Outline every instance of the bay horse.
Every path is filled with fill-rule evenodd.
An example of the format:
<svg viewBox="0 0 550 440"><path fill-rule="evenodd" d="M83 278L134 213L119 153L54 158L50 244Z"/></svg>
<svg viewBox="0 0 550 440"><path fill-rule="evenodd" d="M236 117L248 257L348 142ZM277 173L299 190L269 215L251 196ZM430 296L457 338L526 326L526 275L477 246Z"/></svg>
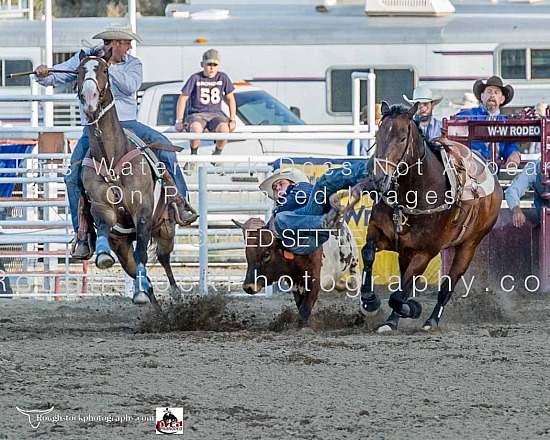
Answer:
<svg viewBox="0 0 550 440"><path fill-rule="evenodd" d="M383 117L376 135L376 148L373 159L372 183L381 197L373 207L368 225L366 243L361 251L364 264L361 294L361 311L375 311L380 305L380 301L372 286L372 268L375 257L375 252L385 250L397 252L400 271L400 288L391 294L389 301L392 312L385 322L379 327L378 331L396 331L400 318L419 318L422 310L421 304L415 299L410 299L414 277L421 276L431 260L443 249L453 248L455 252L447 278L443 278L438 292L437 303L422 328L428 331L438 326L445 306L451 298L453 290L470 265L477 246L496 223L502 200L503 192L496 176L490 175L489 179L494 179L494 189L492 193L472 204L458 203L452 192L443 161L427 144L417 124L413 119L418 107L418 103L409 109L400 105L389 106L386 102L382 102ZM417 200L416 206L410 207L412 199Z"/></svg>
<svg viewBox="0 0 550 440"><path fill-rule="evenodd" d="M90 202L90 212L97 229L97 237L95 249L97 267L103 269L111 267L115 262L111 254L112 249L126 273L135 279L133 304L157 303L151 282L147 275L147 248L151 238L155 241L158 260L164 268L170 284L171 292L179 292L170 264L170 254L174 247L175 225L173 217L167 214L167 202L162 185L142 151L129 140L119 123L109 80L109 53L102 56L102 52L94 51L90 56L81 51L77 82L78 96L89 127L90 146L87 158L83 160L82 175L83 186ZM136 244L134 251L133 240Z"/></svg>

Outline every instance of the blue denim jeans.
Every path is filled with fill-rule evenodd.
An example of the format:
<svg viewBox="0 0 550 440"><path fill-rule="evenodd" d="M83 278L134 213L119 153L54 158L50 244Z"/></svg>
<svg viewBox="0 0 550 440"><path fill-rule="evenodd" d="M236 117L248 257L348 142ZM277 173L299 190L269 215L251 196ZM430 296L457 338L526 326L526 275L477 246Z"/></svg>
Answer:
<svg viewBox="0 0 550 440"><path fill-rule="evenodd" d="M371 174L372 166L372 161L360 160L354 162L349 166L331 169L321 176L313 187L306 205L294 211L284 211L277 214L274 222L275 230L287 248L298 255L306 255L312 253L329 239L329 231L324 231L324 215L330 211L329 197L339 190L353 187Z"/></svg>
<svg viewBox="0 0 550 440"><path fill-rule="evenodd" d="M323 215L330 211L330 207L329 200L330 196L340 190L354 187L360 181L368 177L372 172L372 160L370 159L352 161L350 166L330 169L321 176L316 182L312 190L311 196L306 205L294 211L297 215L306 216L316 216Z"/></svg>
<svg viewBox="0 0 550 440"><path fill-rule="evenodd" d="M84 127L82 136L78 142L71 156L71 165L70 172L64 178L67 188L67 192L73 227L75 232L78 232L78 205L83 186L81 178L82 161L86 156L90 147L89 138L89 132L88 127ZM177 187L178 193L186 197L188 192L187 186L181 170L177 162L176 153L171 151L161 150L157 150L157 154L160 161L164 163L171 176L172 176ZM153 142L157 141L167 144L172 144L165 136L153 129L135 120L129 121L121 121L121 126L132 131L143 140L147 142Z"/></svg>

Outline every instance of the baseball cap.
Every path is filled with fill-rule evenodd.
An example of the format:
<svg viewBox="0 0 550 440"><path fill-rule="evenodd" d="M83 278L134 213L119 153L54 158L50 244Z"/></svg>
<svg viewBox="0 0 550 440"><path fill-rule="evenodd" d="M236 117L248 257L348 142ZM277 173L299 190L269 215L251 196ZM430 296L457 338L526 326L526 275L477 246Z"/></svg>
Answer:
<svg viewBox="0 0 550 440"><path fill-rule="evenodd" d="M220 64L220 58L218 53L219 52L214 49L210 49L203 54L202 63L207 64Z"/></svg>

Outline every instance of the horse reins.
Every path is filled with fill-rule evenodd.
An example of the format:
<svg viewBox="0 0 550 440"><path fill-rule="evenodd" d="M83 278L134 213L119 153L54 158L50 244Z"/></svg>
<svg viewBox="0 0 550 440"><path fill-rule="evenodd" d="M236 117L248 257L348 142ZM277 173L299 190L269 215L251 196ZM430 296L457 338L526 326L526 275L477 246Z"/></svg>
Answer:
<svg viewBox="0 0 550 440"><path fill-rule="evenodd" d="M411 120L409 124L407 136L407 147L405 148L401 157L396 163L390 161L386 158L382 160L386 165L389 165L394 168L394 171L392 172L390 177L395 181L397 180L397 176L399 173L399 164L404 162L403 161L410 149L411 142L409 141L412 135L411 123L415 122ZM421 162L425 158L426 154L426 144L423 140L424 149L423 154L420 158ZM413 155L410 156L413 157Z"/></svg>
<svg viewBox="0 0 550 440"><path fill-rule="evenodd" d="M453 205L446 203L435 208L424 210L409 208L407 208L399 204L397 200L397 196L399 188L399 184L397 181L399 168L398 164L403 162L413 143L410 140L412 136L412 131L411 124L417 124L412 119L409 123L409 127L407 137L407 146L397 164L385 159L386 165L394 166L394 170L391 175L392 189L396 195L395 202L389 203L387 196L382 195L381 198L386 204L392 208L393 212L392 219L394 226L394 250L398 252L399 240L399 235L403 229L403 225L407 223L407 218L403 223L402 219L404 213L412 215L428 215L444 211L450 209ZM422 135L422 143L424 150L422 155L419 159L420 163L425 159L427 152L427 144L425 139ZM414 152L411 155L413 158Z"/></svg>

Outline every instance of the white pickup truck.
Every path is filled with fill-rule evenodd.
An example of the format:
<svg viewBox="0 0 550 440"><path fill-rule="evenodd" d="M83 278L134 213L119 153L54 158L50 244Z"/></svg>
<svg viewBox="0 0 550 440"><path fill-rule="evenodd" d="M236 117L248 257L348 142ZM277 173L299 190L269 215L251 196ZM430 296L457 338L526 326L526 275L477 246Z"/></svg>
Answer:
<svg viewBox="0 0 550 440"><path fill-rule="evenodd" d="M262 89L253 86L248 83L235 83L235 95L237 106L236 133L244 126L263 125L306 125L301 119L286 106ZM226 154L266 155L279 155L283 157L303 156L310 157L346 156L346 141L332 140L243 140L228 142L224 150ZM144 91L139 105L138 120L162 132L169 138L171 133L176 133L174 127L177 103L184 82L174 82L150 87ZM213 147L213 141L201 141L199 154L210 154ZM174 142L188 150L189 142ZM228 107L224 101L221 108L228 116ZM202 152L206 146L207 151Z"/></svg>

